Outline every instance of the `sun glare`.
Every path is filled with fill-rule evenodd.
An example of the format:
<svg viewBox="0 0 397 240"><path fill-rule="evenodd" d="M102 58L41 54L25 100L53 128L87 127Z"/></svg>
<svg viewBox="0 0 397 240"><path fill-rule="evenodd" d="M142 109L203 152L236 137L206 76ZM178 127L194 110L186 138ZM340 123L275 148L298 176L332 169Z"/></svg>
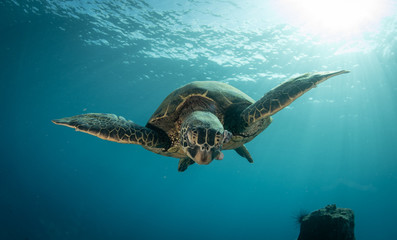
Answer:
<svg viewBox="0 0 397 240"><path fill-rule="evenodd" d="M291 24L296 25L298 24L301 29L313 33L323 35L343 35L347 36L359 34L376 29L376 27L380 22L383 16L385 16L387 11L387 0L280 0L283 15L291 21Z"/></svg>

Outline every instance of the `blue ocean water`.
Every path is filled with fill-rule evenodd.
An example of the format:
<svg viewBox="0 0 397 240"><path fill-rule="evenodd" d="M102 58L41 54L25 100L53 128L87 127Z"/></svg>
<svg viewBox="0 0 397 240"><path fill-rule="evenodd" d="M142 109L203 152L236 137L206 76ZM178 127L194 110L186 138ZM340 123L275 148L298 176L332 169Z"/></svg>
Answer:
<svg viewBox="0 0 397 240"><path fill-rule="evenodd" d="M355 34L347 31L336 33L306 31L277 10L281 6L275 1L182 1L89 0L85 1L3 0L0 4L1 128L0 193L0 239L297 239L299 228L294 219L301 209L312 211L329 204L354 209L357 239L394 239L396 235L397 201L397 26L396 5L394 1L386 2L389 13L372 20L380 24L374 29L361 26L365 31ZM139 146L110 142L52 124L51 119L91 112L116 113L143 125L166 96L176 88L192 81L211 80L229 83L256 99L281 82L299 72L350 69L349 74L333 78L314 89L277 114L269 128L247 145L255 161L252 165L232 151L225 151L225 159L206 166L193 165L184 173L177 172L178 160L153 154Z"/></svg>

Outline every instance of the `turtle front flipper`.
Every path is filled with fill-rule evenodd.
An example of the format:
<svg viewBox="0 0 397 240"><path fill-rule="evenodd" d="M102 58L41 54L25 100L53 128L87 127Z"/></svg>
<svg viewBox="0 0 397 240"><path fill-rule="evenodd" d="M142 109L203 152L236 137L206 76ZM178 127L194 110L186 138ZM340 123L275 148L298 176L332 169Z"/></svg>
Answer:
<svg viewBox="0 0 397 240"><path fill-rule="evenodd" d="M178 171L181 172L185 171L189 166L195 163L193 160L188 157L184 158L181 158L178 165Z"/></svg>
<svg viewBox="0 0 397 240"><path fill-rule="evenodd" d="M245 158L251 163L253 163L253 160L250 154L245 146L246 145L243 145L239 147L235 149L234 149L240 156Z"/></svg>
<svg viewBox="0 0 397 240"><path fill-rule="evenodd" d="M170 140L166 134L138 125L120 116L117 116L113 114L92 113L52 120L53 123L69 127L74 128L78 131L84 132L98 137L102 139L120 143L135 144L156 148L168 148L170 144Z"/></svg>
<svg viewBox="0 0 397 240"><path fill-rule="evenodd" d="M255 122L259 120L270 116L276 113L290 104L295 100L306 92L315 87L320 83L332 77L349 72L350 71L342 70L341 71L321 72L311 73L307 73L294 78L288 80L284 82L267 93L259 100L245 109L241 114L241 117L248 126Z"/></svg>

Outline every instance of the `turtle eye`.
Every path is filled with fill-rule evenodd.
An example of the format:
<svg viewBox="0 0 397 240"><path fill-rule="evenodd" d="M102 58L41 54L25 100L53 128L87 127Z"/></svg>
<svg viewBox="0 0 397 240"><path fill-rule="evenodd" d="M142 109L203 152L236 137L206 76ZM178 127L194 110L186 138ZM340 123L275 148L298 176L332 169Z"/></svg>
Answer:
<svg viewBox="0 0 397 240"><path fill-rule="evenodd" d="M198 134L197 129L193 129L190 131L188 131L188 138L190 143L196 143L197 141L197 136Z"/></svg>
<svg viewBox="0 0 397 240"><path fill-rule="evenodd" d="M223 134L223 143L228 143L231 139L233 135L232 134L232 133L226 130L225 130Z"/></svg>
<svg viewBox="0 0 397 240"><path fill-rule="evenodd" d="M191 130L192 134L197 136L198 132L196 128L195 128Z"/></svg>

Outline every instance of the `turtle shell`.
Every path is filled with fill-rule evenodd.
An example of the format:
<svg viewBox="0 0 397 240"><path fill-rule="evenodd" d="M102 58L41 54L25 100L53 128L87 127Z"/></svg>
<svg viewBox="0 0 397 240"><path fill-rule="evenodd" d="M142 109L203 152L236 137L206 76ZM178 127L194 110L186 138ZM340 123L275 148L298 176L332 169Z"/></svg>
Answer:
<svg viewBox="0 0 397 240"><path fill-rule="evenodd" d="M252 98L238 89L225 83L213 81L205 81L201 82L193 82L179 88L168 95L151 117L146 126L153 129L160 129L166 133L171 139L173 146L179 142L179 133L181 124L187 115L194 111L209 111L215 114L226 129L230 131L236 120L236 115L239 119L239 115L243 109L255 102Z"/></svg>

